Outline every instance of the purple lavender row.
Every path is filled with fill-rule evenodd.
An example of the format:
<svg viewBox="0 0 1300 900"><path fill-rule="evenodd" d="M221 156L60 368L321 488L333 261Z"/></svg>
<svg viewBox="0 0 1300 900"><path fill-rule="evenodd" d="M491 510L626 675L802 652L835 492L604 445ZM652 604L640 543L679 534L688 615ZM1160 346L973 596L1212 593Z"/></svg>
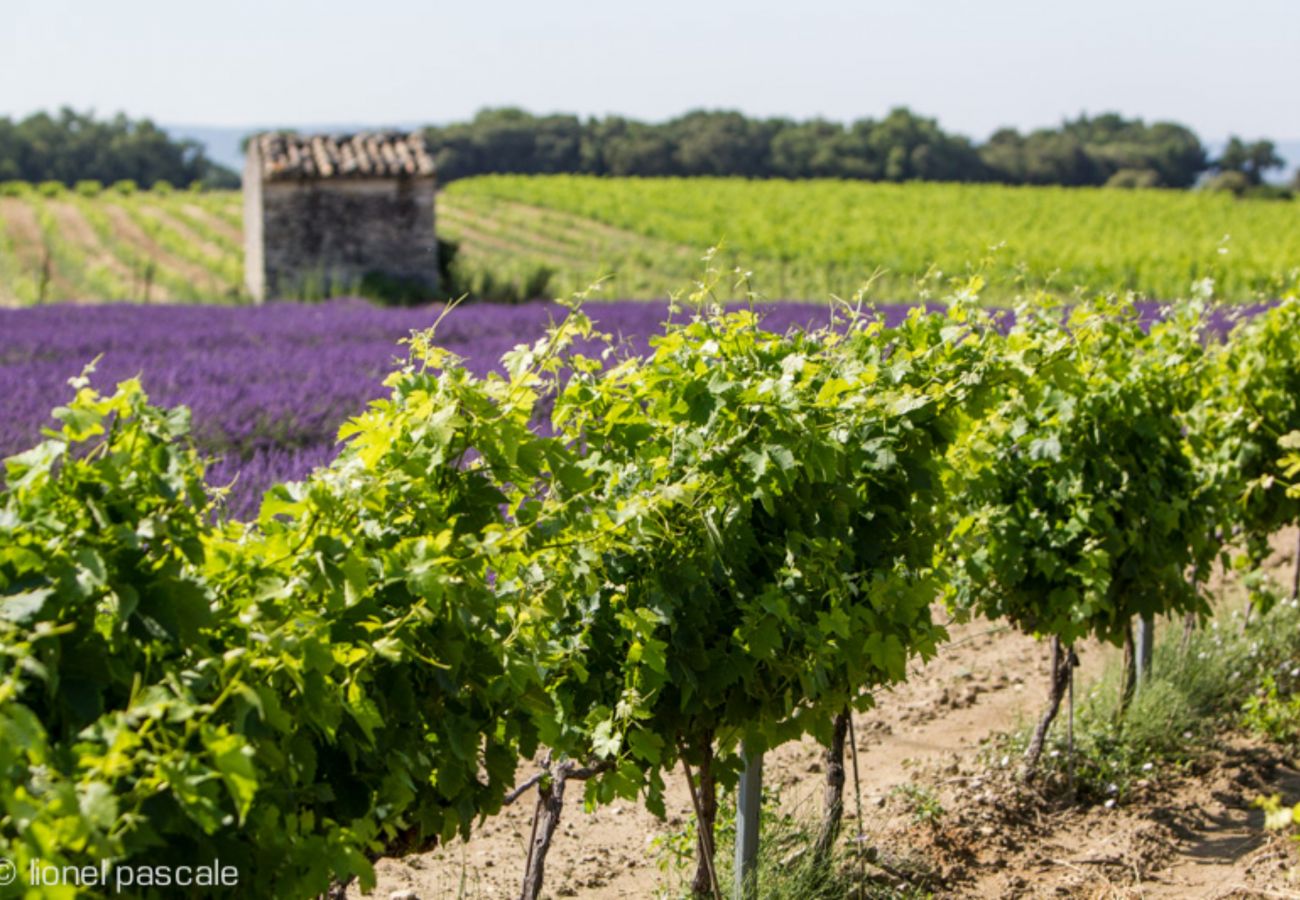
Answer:
<svg viewBox="0 0 1300 900"><path fill-rule="evenodd" d="M397 342L412 330L430 327L442 308L384 309L359 301L341 300L318 305L274 304L258 307L96 305L65 304L0 312L0 458L26 449L40 439L40 428L54 425L49 412L71 395L66 381L99 355L93 382L102 389L137 374L155 403L190 407L199 446L218 460L211 470L212 484L235 483L230 496L230 512L240 517L254 510L263 491L277 481L300 478L334 456L337 427L385 392L379 382L404 356ZM461 356L480 374L498 366L501 355L517 344L539 338L549 320L564 315L561 307L543 304L512 306L477 304L455 309L439 326L438 343ZM643 349L668 315L664 303L601 302L584 307L601 329L621 337L635 350ZM823 325L829 316L825 305L788 302L761 306L765 326L774 331ZM1251 310L1232 306L1216 312L1218 329L1227 330L1233 318ZM900 304L878 307L890 324L900 321L910 307ZM1156 303L1141 308L1147 319L1160 315Z"/></svg>
<svg viewBox="0 0 1300 900"><path fill-rule="evenodd" d="M359 301L342 300L319 305L279 304L256 307L93 305L66 304L0 312L0 457L20 452L40 440L40 428L54 425L49 412L70 397L67 379L100 356L93 382L102 388L138 374L155 403L190 406L199 446L220 459L211 471L214 485L239 477L231 496L231 511L239 516L254 509L262 492L275 481L301 477L333 456L338 426L384 392L380 382L405 356L397 342L414 330L432 326L441 308L384 309ZM539 338L549 320L565 311L550 305L501 306L483 304L458 308L439 327L439 344L462 356L479 374L499 365L500 356L517 344ZM663 304L599 303L588 307L602 327L642 347L666 316ZM774 328L824 321L825 314L808 305L786 304L768 309L768 322Z"/></svg>

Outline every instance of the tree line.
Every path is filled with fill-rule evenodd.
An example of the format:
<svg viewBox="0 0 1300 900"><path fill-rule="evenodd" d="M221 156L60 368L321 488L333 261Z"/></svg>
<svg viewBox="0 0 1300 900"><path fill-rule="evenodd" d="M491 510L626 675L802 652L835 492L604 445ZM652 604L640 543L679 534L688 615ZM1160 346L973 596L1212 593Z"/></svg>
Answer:
<svg viewBox="0 0 1300 900"><path fill-rule="evenodd" d="M1148 123L1113 113L1069 119L1057 127L1024 132L1004 127L982 143L943 130L936 121L899 106L880 119L864 118L845 124L822 119L749 118L740 112L697 110L659 124L613 116L585 118L564 114L537 116L517 108L484 109L468 122L425 128L443 182L481 174L584 174L618 176L730 176L754 178L834 178L899 182L913 180L1041 185L1187 188L1212 172L1214 185L1240 193L1259 188L1267 172L1285 165L1271 140L1246 141L1234 136L1216 159L1191 129L1173 122ZM121 113L104 120L65 107L56 114L39 112L17 121L0 116L0 181L115 182L129 180L146 187L164 181L174 185L238 187L239 174L208 159L198 141L174 139L148 119L133 120Z"/></svg>
<svg viewBox="0 0 1300 900"><path fill-rule="evenodd" d="M694 111L657 125L617 116L585 119L563 114L536 116L516 108L483 109L471 121L426 129L442 182L483 174L587 174L617 176L737 176L755 178L834 178L893 181L919 180L1072 186L1191 187L1206 173L1236 173L1231 185L1259 186L1268 170L1283 166L1272 141L1246 142L1234 136L1223 155L1213 159L1198 136L1188 127L1172 122L1149 123L1112 113L1066 120L1060 127L1023 132L1002 128L982 144L943 130L937 122L899 106L881 119L865 118L846 124L825 120L756 119L734 111Z"/></svg>
<svg viewBox="0 0 1300 900"><path fill-rule="evenodd" d="M93 113L81 113L65 106L54 115L40 111L18 121L0 116L0 181L59 182L72 187L78 181L120 182L129 180L147 188L163 181L175 186L187 186L197 182L207 187L239 187L239 177L235 172L208 159L201 144L191 140L176 140L148 119L133 120L121 113L107 119L96 119Z"/></svg>

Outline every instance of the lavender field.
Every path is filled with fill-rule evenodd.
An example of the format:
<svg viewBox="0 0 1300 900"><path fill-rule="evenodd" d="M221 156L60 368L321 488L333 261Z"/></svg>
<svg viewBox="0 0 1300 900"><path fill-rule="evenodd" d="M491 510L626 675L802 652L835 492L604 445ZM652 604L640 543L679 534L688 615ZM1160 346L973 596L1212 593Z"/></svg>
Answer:
<svg viewBox="0 0 1300 900"><path fill-rule="evenodd" d="M199 447L217 460L211 469L212 484L228 484L238 476L231 498L230 512L238 517L254 510L263 491L276 481L298 478L334 457L337 427L385 392L380 382L404 355L398 342L412 330L430 327L443 308L392 309L375 307L362 301L339 300L320 305L276 304L258 307L103 305L64 304L24 309L0 309L0 458L27 449L40 439L41 428L53 425L51 410L71 397L67 380L100 356L92 383L104 391L121 379L139 375L154 403L189 406ZM486 373L512 346L538 338L550 318L563 315L564 309L546 303L519 306L469 305L453 310L438 327L439 343L467 359L474 370ZM586 308L603 330L622 336L634 347L642 347L667 315L665 303L596 303ZM777 329L826 321L824 307L804 304L765 306L767 326Z"/></svg>
<svg viewBox="0 0 1300 900"><path fill-rule="evenodd" d="M214 486L235 482L230 499L230 514L243 517L255 509L264 490L277 481L299 478L334 457L337 427L383 393L382 379L404 356L399 341L413 330L430 327L443 309L439 306L408 309L380 308L358 300L338 300L323 304L274 304L258 307L107 305L63 304L23 309L0 309L0 458L25 450L40 439L40 429L54 424L49 412L71 395L67 380L100 356L92 383L104 391L119 380L138 375L155 403L190 407L198 446L215 460L209 473ZM502 354L517 344L538 338L549 320L565 311L551 303L511 306L480 304L456 308L439 325L439 343L467 359L471 368L483 374L498 365ZM585 306L600 328L624 339L632 350L644 348L668 314L665 303L605 302ZM828 313L823 304L782 303L763 306L765 325L774 330L825 323ZM1214 322L1220 331L1258 307L1221 307ZM909 310L907 305L880 306L887 321L896 322ZM1148 319L1160 313L1157 304L1144 304L1141 311Z"/></svg>

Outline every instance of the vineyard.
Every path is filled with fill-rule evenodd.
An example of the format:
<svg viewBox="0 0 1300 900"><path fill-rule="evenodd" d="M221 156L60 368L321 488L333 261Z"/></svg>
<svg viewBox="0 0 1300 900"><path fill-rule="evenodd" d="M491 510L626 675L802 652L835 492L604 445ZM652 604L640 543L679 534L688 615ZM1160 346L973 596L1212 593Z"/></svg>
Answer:
<svg viewBox="0 0 1300 900"><path fill-rule="evenodd" d="M795 855L766 830L758 839L820 880L815 896L918 896L961 887L898 869L888 848L864 848L855 717L891 704L970 621L1051 646L1045 705L1023 742L1007 746L1005 810L1036 802L1086 811L1114 806L1127 770L1186 764L1194 723L1173 735L1154 721L1208 722L1206 710L1230 708L1286 747L1300 739L1295 596L1264 576L1272 537L1300 521L1300 299L1291 296L1250 317L1192 300L1160 308L1110 296L1063 307L1045 296L989 311L973 274L941 306L879 309L862 302L741 309L719 303L747 286L718 264L668 307L628 304L392 311L352 305L163 310L153 335L128 313L74 307L4 311L3 378L53 412L52 424L32 408L14 417L0 505L0 854L21 872L110 861L138 895L164 895L152 875L185 858L234 866L239 896L310 897L375 887L377 861L456 846L504 810L530 807L528 839L515 858L497 858L525 899L547 895L547 857L565 842L566 789L597 811L638 803L660 817L684 787L691 821L677 842L690 895L719 898L731 889L723 845L734 840L754 893L773 872L745 847L762 803L755 762L807 739L819 744L825 800L814 832ZM96 265L64 248L57 271L125 277L121 223L129 222L171 259L215 274L219 233L235 244L233 214L220 195L5 197L8 222L29 214L37 234L64 236L75 211L104 254ZM1151 291L1183 291L1197 277L1242 300L1276 291L1295 232L1279 226L1266 250L1250 242L1259 221L1292 208L1244 206L1241 232L1177 263L1152 248ZM187 381L185 321L200 341L295 349L297 412L257 399L267 418L223 417L244 387L255 398L277 379L237 354L202 403L203 376ZM1126 663L1107 699L1082 702L1075 744L1074 671L1107 646L1126 649ZM213 452L244 462L293 446L312 450L235 503L234 467L214 474ZM642 194L644 231L668 253L695 223L672 216L670 194ZM593 183L586 208L563 210L614 246L630 231ZM1217 621L1216 576L1226 565L1242 576L1251 622ZM507 180L462 181L442 214L463 225ZM1170 673L1214 670L1216 657L1235 669L1231 688L1176 694ZM105 352L103 359L63 386L50 379L70 359ZM141 264L170 299L196 286ZM908 799L920 820L941 815L917 787ZM1183 634L1181 646L1153 641L1160 622ZM545 209L546 179L519 202ZM181 253L178 228L207 236ZM385 338L410 329L400 360ZM556 219L531 226L562 243ZM101 332L77 333L102 313ZM716 183L708 191L767 188Z"/></svg>
<svg viewBox="0 0 1300 900"><path fill-rule="evenodd" d="M569 295L604 277L606 297L661 299L696 275L700 248L723 242L722 260L756 272L749 288L770 301L851 295L870 280L876 297L894 300L941 295L976 272L988 283L984 298L1000 303L1044 289L1066 298L1088 292L1128 291L1157 300L1185 296L1195 282L1211 288L1217 297L1234 301L1277 299L1300 282L1300 205L1290 202L1239 201L1223 194L914 183L904 184L523 176L491 176L458 180L438 195L438 234L458 247L449 293L510 300ZM242 206L237 192L137 191L128 185L70 190L53 185L4 187L0 192L0 304L18 305L61 300L108 300L242 302ZM720 295L737 300L742 292L723 284Z"/></svg>
<svg viewBox="0 0 1300 900"><path fill-rule="evenodd" d="M0 303L16 304L91 298L98 300L130 299L151 302L182 300L237 302L242 294L243 275L242 210L237 192L208 192L138 191L128 184L105 190L96 185L73 192L55 186L25 187L0 198Z"/></svg>
<svg viewBox="0 0 1300 900"><path fill-rule="evenodd" d="M454 182L440 196L446 236L462 241L485 269L507 259L554 267L559 291L581 290L595 274L612 274L611 296L663 296L694 273L696 248L723 242L726 260L756 273L751 287L768 298L795 299L852 294L879 271L874 296L894 300L947 291L952 278L963 280L977 270L990 285L985 298L1004 301L1039 288L1058 293L1128 291L1159 300L1185 296L1193 282L1211 278L1220 297L1236 300L1277 298L1297 283L1300 254L1300 204L1251 204L1200 192L1102 190L920 183L894 184L829 181L793 182L777 180L488 176Z"/></svg>

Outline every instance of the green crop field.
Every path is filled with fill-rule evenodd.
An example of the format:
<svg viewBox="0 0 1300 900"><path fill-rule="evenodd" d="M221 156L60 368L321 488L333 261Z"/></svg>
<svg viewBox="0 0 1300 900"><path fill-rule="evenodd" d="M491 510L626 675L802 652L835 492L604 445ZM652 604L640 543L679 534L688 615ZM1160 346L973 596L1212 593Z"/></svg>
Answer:
<svg viewBox="0 0 1300 900"><path fill-rule="evenodd" d="M493 298L569 294L605 277L606 297L661 298L698 276L702 252L720 243L723 263L754 272L751 287L772 300L849 296L874 277L874 297L906 300L946 292L950 283L980 272L990 286L985 297L998 302L1042 288L1062 295L1132 290L1145 297L1165 299L1188 295L1194 282L1212 279L1216 295L1229 301L1278 297L1300 284L1300 202L1237 200L1225 195L1197 192L1043 188L917 183L747 181L738 179L620 179L567 176L490 176L456 181L438 195L438 233L458 246L455 290ZM10 305L67 299L238 302L242 299L242 214L239 192L105 191L93 194L25 188L0 197L0 302Z"/></svg>
<svg viewBox="0 0 1300 900"><path fill-rule="evenodd" d="M235 302L243 298L242 208L239 192L103 191L91 195L77 192L27 189L0 198L0 303L18 304L71 299L169 301L177 300Z"/></svg>
<svg viewBox="0 0 1300 900"><path fill-rule="evenodd" d="M611 179L577 176L488 176L455 182L440 195L445 235L465 242L465 263L487 267L528 259L557 268L556 287L573 288L601 270L612 275L612 296L660 296L698 269L699 250L722 242L726 259L755 273L755 286L765 296L788 299L852 293L877 271L877 294L895 299L917 296L917 280L943 281L979 269L1004 299L1019 291L1046 288L1058 293L1131 291L1161 299L1187 295L1194 280L1213 278L1218 296L1236 300L1278 296L1300 280L1300 202L1247 202L1200 192L1046 188L920 183L896 184L830 181L749 181L741 179Z"/></svg>

